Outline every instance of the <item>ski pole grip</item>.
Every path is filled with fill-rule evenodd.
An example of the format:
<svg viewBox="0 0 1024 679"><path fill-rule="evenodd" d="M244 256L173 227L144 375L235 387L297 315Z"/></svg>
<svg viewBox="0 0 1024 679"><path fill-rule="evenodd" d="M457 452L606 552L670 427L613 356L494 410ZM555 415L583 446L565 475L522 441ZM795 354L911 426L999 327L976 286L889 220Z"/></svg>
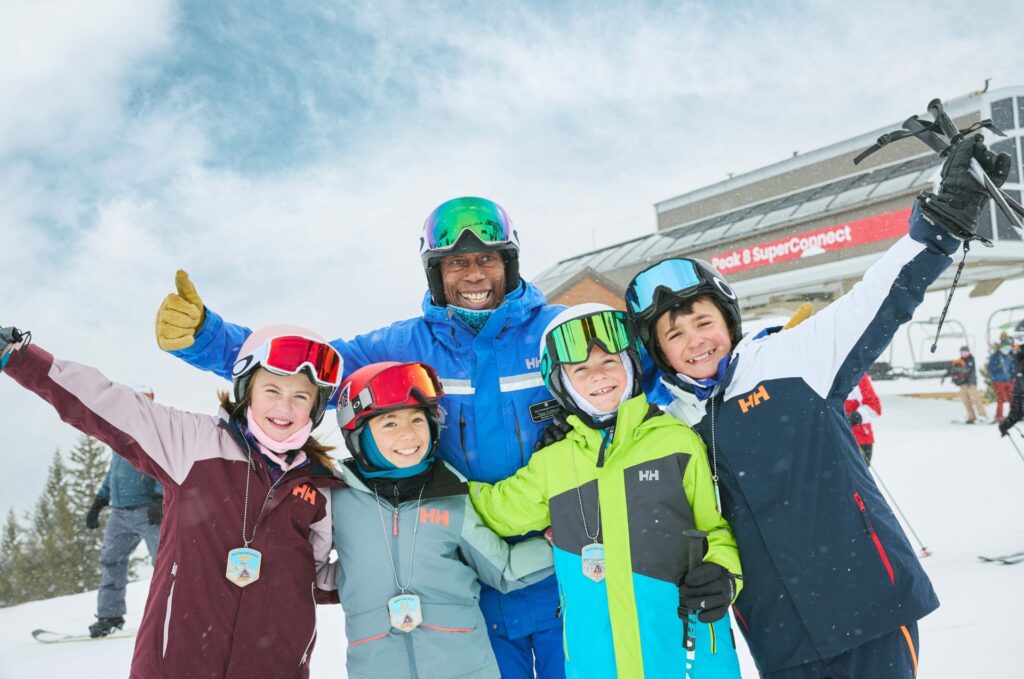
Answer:
<svg viewBox="0 0 1024 679"><path fill-rule="evenodd" d="M934 116L936 121L950 141L951 146L957 143L963 136L944 109L941 100L935 97L928 105L928 111Z"/></svg>
<svg viewBox="0 0 1024 679"><path fill-rule="evenodd" d="M686 538L688 562L687 572L691 571L703 562L704 550L704 541L707 537L707 533L698 529L687 529L682 532Z"/></svg>

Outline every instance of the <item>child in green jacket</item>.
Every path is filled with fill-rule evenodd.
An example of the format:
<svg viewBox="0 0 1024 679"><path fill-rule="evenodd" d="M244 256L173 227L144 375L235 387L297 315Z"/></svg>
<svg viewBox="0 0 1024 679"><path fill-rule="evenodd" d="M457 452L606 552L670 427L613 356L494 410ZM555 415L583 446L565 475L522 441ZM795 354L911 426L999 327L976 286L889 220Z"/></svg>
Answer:
<svg viewBox="0 0 1024 679"><path fill-rule="evenodd" d="M690 677L740 677L727 609L740 589L740 560L731 530L719 511L703 442L689 427L649 404L642 392L638 344L630 337L625 314L603 305L585 304L566 309L547 328L541 342L541 372L550 391L567 412L573 429L565 438L534 454L528 465L512 477L493 485L472 482L470 496L479 514L499 535L512 536L551 527L564 630L567 677L681 677L687 664L683 617L696 644ZM706 540L693 544L693 529L706 532ZM698 565L688 569L692 549Z"/></svg>

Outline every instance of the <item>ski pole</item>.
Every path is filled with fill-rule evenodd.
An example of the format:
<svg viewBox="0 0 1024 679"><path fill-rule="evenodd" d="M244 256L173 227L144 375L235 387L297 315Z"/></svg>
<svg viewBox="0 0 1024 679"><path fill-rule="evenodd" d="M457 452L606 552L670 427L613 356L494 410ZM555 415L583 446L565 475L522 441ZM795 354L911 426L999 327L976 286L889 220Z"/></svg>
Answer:
<svg viewBox="0 0 1024 679"><path fill-rule="evenodd" d="M1019 447L1012 437L1008 437L1011 443L1022 460L1024 460L1024 454ZM1014 427L1014 431L1024 437L1024 433L1022 433Z"/></svg>
<svg viewBox="0 0 1024 679"><path fill-rule="evenodd" d="M879 485L902 519L905 524L920 546L920 550L919 555L923 558L931 555L931 553L924 544L913 528L911 524L880 476L875 467L869 467Z"/></svg>
<svg viewBox="0 0 1024 679"><path fill-rule="evenodd" d="M688 562L687 574L697 567L703 562L704 543L707 533L696 528L683 530L683 534L686 539ZM693 666L695 658L697 612L687 609L687 614L683 621L683 645L686 651L687 677L692 677Z"/></svg>

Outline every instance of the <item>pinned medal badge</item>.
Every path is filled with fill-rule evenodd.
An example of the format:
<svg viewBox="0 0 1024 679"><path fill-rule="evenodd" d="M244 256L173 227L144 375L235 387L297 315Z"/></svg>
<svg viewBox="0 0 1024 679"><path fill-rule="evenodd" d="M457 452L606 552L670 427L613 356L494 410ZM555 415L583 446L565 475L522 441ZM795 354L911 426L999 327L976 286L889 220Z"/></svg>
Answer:
<svg viewBox="0 0 1024 679"><path fill-rule="evenodd" d="M603 544L597 542L584 546L581 552L582 560L582 571L585 576L595 582L602 582L605 578L605 569L604 548Z"/></svg>
<svg viewBox="0 0 1024 679"><path fill-rule="evenodd" d="M260 551L249 548L237 548L229 551L227 561L226 578L240 587L244 587L258 580L260 575L262 555Z"/></svg>
<svg viewBox="0 0 1024 679"><path fill-rule="evenodd" d="M402 594L389 599L387 604L391 626L396 629L403 632L410 632L422 623L422 610L419 596L412 594Z"/></svg>

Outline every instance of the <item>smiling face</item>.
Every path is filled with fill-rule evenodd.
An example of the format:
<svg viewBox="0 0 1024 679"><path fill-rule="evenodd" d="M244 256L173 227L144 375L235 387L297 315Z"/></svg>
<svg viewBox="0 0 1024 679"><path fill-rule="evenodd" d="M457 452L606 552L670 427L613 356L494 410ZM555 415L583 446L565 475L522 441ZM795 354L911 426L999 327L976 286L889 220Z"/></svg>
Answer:
<svg viewBox="0 0 1024 679"><path fill-rule="evenodd" d="M594 345L591 349L587 360L581 363L563 365L562 367L574 389L596 409L606 413L616 410L620 403L626 386L627 376L623 362L618 355L605 352L601 347Z"/></svg>
<svg viewBox="0 0 1024 679"><path fill-rule="evenodd" d="M733 349L728 325L720 309L709 299L699 298L693 302L689 313L670 310L660 316L655 325L657 343L667 361L676 372L697 380L715 376L719 362Z"/></svg>
<svg viewBox="0 0 1024 679"><path fill-rule="evenodd" d="M407 468L418 464L428 452L431 439L431 433L427 416L421 408L405 408L378 415L369 420L368 425L379 450L386 459L398 468Z"/></svg>
<svg viewBox="0 0 1024 679"><path fill-rule="evenodd" d="M441 259L440 268L446 303L472 310L488 310L497 308L505 296L506 283L504 259L498 251L480 251L445 256Z"/></svg>
<svg viewBox="0 0 1024 679"><path fill-rule="evenodd" d="M285 375L276 375L260 367L253 376L251 382L250 406L252 415L260 428L275 441L285 441L308 423L318 396L316 388L305 374Z"/></svg>

